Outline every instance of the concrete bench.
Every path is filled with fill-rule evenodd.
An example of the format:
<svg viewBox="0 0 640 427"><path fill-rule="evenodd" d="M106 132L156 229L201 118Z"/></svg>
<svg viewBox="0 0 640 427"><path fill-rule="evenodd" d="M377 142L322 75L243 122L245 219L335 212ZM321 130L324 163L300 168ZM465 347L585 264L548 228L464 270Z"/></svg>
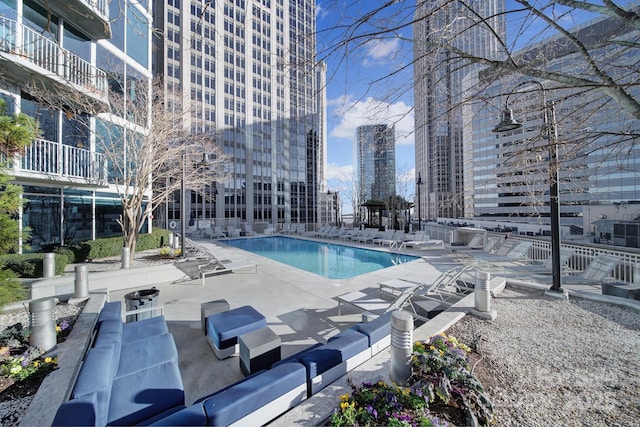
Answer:
<svg viewBox="0 0 640 427"><path fill-rule="evenodd" d="M245 375L249 375L258 371L271 368L274 363L280 360L281 356L281 338L269 328L265 327L247 333L242 335L238 338L240 359L240 368Z"/></svg>

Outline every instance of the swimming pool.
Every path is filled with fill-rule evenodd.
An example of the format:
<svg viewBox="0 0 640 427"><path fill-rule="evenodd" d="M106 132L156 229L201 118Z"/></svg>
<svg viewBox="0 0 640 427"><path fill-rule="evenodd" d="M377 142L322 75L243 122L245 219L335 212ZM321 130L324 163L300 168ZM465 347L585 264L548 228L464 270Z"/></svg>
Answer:
<svg viewBox="0 0 640 427"><path fill-rule="evenodd" d="M277 236L226 240L224 243L312 273L332 279L343 279L352 277L418 259L417 257L374 250L363 249L337 244L311 241L289 237Z"/></svg>

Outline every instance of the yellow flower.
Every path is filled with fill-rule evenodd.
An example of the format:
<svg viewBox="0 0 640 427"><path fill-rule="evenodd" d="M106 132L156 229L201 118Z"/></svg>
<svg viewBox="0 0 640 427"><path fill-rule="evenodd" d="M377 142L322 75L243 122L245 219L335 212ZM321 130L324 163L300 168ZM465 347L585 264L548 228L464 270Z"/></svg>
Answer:
<svg viewBox="0 0 640 427"><path fill-rule="evenodd" d="M430 350L435 351L436 349L437 348L433 345L431 345L430 348Z"/></svg>
<svg viewBox="0 0 640 427"><path fill-rule="evenodd" d="M57 333L58 333L62 330L60 326L56 326L56 328L55 328Z"/></svg>
<svg viewBox="0 0 640 427"><path fill-rule="evenodd" d="M341 402L340 405L341 410L343 411L345 410L350 406L348 402Z"/></svg>
<svg viewBox="0 0 640 427"><path fill-rule="evenodd" d="M57 364L58 364L58 359L56 356L54 359L53 357L52 363Z"/></svg>
<svg viewBox="0 0 640 427"><path fill-rule="evenodd" d="M346 393L340 396L340 401L348 401L350 396L348 393Z"/></svg>
<svg viewBox="0 0 640 427"><path fill-rule="evenodd" d="M33 363L34 367L38 367L40 365L39 361L34 361Z"/></svg>
<svg viewBox="0 0 640 427"><path fill-rule="evenodd" d="M48 357L44 359L45 363L50 363L52 362L52 358L50 357Z"/></svg>

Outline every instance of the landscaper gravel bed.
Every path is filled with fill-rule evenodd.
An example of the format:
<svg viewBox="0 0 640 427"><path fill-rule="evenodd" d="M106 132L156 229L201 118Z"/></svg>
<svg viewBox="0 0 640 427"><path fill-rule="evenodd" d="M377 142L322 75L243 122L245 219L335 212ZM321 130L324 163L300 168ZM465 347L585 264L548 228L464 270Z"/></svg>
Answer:
<svg viewBox="0 0 640 427"><path fill-rule="evenodd" d="M640 312L604 303L573 297L569 301L546 296L542 291L508 287L492 300L492 308L497 310L497 318L493 321L486 321L469 315L447 332L463 342L477 347L481 358L474 369L494 403L499 426L637 426L640 416Z"/></svg>

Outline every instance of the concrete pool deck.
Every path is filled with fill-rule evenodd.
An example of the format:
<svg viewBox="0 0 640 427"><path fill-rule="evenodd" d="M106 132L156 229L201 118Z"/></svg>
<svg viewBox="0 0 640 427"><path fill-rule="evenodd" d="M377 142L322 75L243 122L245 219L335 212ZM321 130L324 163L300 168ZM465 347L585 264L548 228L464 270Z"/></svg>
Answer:
<svg viewBox="0 0 640 427"><path fill-rule="evenodd" d="M286 357L317 342L324 342L339 331L361 321L361 311L345 306L342 315L338 317L338 304L334 297L348 292L361 291L377 295L379 281L407 276L419 276L429 283L442 272L457 264L469 261L454 257L446 250L417 251L410 253L422 257L417 260L347 279L331 280L225 245L223 241L198 241L219 259L244 260L248 259L257 263L257 273L240 271L206 278L204 287L201 280L175 280L181 276L174 264L162 266L162 274L149 275L149 268L115 271L111 283L103 278L101 283L107 283L107 299L124 301L124 295L137 289L149 288L151 282L160 291L156 305L163 306L169 329L173 334L179 351L180 369L184 384L187 405L243 378L237 356L218 361L201 330L200 305L205 302L225 298L232 308L250 304L267 318L267 324L282 340L282 358ZM385 350L311 398L272 422L273 425L316 425L324 420L335 407L339 395L348 391L347 377L357 382L377 380L388 375L389 350ZM447 329L465 315L474 306L473 293L444 313L415 329L414 340L420 340ZM25 417L23 425L50 424L54 414L50 405L35 405ZM498 291L505 285L505 268L495 267L491 272L495 279L492 285ZM482 264L481 268L487 270L492 265ZM597 296L612 301L618 298ZM38 420L37 424L28 424L29 420Z"/></svg>

